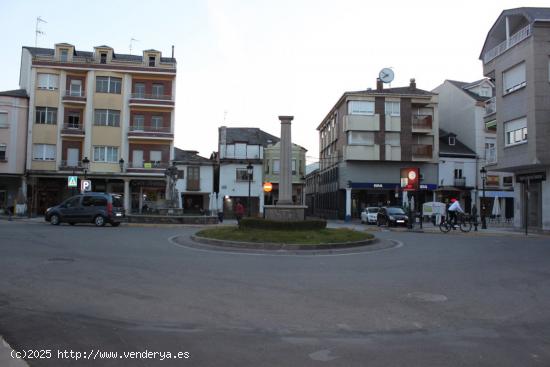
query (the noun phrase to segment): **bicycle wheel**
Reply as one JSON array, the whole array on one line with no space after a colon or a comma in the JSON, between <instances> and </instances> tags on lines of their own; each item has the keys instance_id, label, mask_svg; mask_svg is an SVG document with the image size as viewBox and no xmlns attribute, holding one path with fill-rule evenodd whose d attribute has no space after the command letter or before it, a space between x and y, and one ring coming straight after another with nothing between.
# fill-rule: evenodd
<instances>
[{"instance_id":1,"label":"bicycle wheel","mask_svg":"<svg viewBox=\"0 0 550 367\"><path fill-rule=\"evenodd\" d=\"M472 226L471 222L468 222L464 221L460 223L460 230L463 232L467 232L471 231Z\"/></svg>"},{"instance_id":2,"label":"bicycle wheel","mask_svg":"<svg viewBox=\"0 0 550 367\"><path fill-rule=\"evenodd\" d=\"M440 231L444 233L448 233L451 229L451 226L449 222L445 221L444 221L440 223L439 227Z\"/></svg>"}]
</instances>

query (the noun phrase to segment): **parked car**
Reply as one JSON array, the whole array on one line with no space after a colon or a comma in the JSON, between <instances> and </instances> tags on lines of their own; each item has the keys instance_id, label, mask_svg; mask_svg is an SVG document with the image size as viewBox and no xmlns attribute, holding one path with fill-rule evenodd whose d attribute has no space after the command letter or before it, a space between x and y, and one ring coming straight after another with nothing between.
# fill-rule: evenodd
<instances>
[{"instance_id":1,"label":"parked car","mask_svg":"<svg viewBox=\"0 0 550 367\"><path fill-rule=\"evenodd\" d=\"M377 225L379 226L383 225L392 226L404 225L405 227L408 223L408 217L401 207L383 207L378 210L377 216Z\"/></svg>"},{"instance_id":2,"label":"parked car","mask_svg":"<svg viewBox=\"0 0 550 367\"><path fill-rule=\"evenodd\" d=\"M45 220L49 222L53 225L58 225L63 222L73 225L76 223L93 223L97 226L103 226L108 223L115 227L119 225L125 216L122 197L121 195L105 193L88 192L87 193L71 197L67 199L58 205L47 209L45 215Z\"/></svg>"},{"instance_id":3,"label":"parked car","mask_svg":"<svg viewBox=\"0 0 550 367\"><path fill-rule=\"evenodd\" d=\"M361 223L376 224L377 222L377 214L379 210L379 207L366 207L361 213Z\"/></svg>"}]
</instances>

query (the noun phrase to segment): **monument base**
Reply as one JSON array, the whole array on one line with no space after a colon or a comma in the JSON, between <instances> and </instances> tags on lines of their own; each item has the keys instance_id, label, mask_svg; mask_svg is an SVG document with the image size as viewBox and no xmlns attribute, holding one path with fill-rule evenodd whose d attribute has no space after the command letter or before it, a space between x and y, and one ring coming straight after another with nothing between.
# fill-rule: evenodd
<instances>
[{"instance_id":1,"label":"monument base","mask_svg":"<svg viewBox=\"0 0 550 367\"><path fill-rule=\"evenodd\" d=\"M278 221L301 221L305 220L305 211L307 208L307 206L297 205L264 205L264 211L265 219L269 220Z\"/></svg>"}]
</instances>

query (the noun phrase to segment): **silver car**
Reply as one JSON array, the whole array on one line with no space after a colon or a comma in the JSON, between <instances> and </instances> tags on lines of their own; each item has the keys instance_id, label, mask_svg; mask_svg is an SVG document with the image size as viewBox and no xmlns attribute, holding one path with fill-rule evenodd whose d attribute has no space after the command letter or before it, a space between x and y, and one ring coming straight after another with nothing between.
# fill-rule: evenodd
<instances>
[{"instance_id":1,"label":"silver car","mask_svg":"<svg viewBox=\"0 0 550 367\"><path fill-rule=\"evenodd\" d=\"M379 210L379 207L367 207L362 211L361 216L361 223L376 224L377 222L377 214Z\"/></svg>"}]
</instances>

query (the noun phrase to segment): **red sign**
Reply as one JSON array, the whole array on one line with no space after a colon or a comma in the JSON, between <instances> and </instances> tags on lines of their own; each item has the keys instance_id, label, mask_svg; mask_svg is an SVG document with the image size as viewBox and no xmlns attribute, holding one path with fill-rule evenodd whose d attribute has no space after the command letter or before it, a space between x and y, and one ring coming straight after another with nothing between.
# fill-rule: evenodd
<instances>
[{"instance_id":1,"label":"red sign","mask_svg":"<svg viewBox=\"0 0 550 367\"><path fill-rule=\"evenodd\" d=\"M419 189L419 185L420 177L419 168L414 167L412 168L402 168L400 172L400 178L401 186L403 191L413 191Z\"/></svg>"},{"instance_id":2,"label":"red sign","mask_svg":"<svg viewBox=\"0 0 550 367\"><path fill-rule=\"evenodd\" d=\"M272 184L269 182L265 182L263 186L264 193L265 192L271 192L273 188Z\"/></svg>"}]
</instances>

